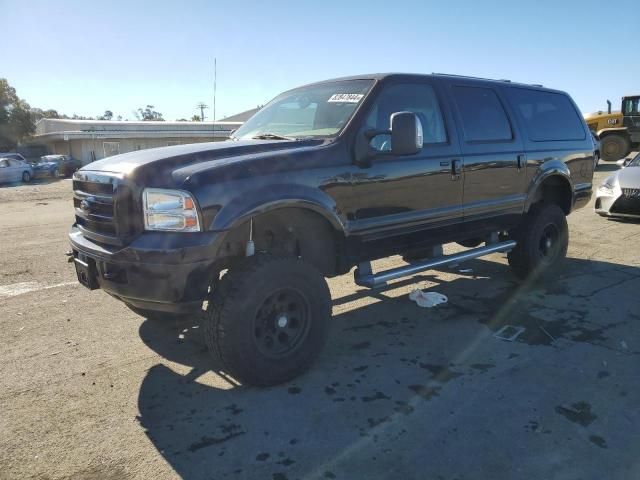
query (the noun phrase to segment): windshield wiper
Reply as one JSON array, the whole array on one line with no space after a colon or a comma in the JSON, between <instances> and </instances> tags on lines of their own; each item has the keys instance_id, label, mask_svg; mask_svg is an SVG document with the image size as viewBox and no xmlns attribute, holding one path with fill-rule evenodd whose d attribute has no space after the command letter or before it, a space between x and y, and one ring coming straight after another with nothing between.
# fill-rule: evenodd
<instances>
[{"instance_id":1,"label":"windshield wiper","mask_svg":"<svg viewBox=\"0 0 640 480\"><path fill-rule=\"evenodd\" d=\"M295 140L295 138L288 137L271 133L262 133L252 137L252 139L273 140Z\"/></svg>"}]
</instances>

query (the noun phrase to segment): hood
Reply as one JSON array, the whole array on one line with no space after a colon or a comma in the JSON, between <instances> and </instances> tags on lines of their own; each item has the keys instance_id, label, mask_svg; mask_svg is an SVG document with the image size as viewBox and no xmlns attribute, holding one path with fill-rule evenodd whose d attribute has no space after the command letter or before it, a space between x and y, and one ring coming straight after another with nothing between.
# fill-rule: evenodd
<instances>
[{"instance_id":1,"label":"hood","mask_svg":"<svg viewBox=\"0 0 640 480\"><path fill-rule=\"evenodd\" d=\"M125 176L136 177L152 170L157 172L159 168L172 170L190 165L246 155L252 155L283 150L292 150L318 143L318 141L263 140L229 141L179 145L142 150L109 157L86 165L80 171L115 173Z\"/></svg>"},{"instance_id":2,"label":"hood","mask_svg":"<svg viewBox=\"0 0 640 480\"><path fill-rule=\"evenodd\" d=\"M36 169L38 169L49 168L54 166L58 166L59 165L55 162L51 162L40 162L32 166Z\"/></svg>"},{"instance_id":3,"label":"hood","mask_svg":"<svg viewBox=\"0 0 640 480\"><path fill-rule=\"evenodd\" d=\"M622 118L622 115L620 111L615 112L615 111L610 114L602 111L597 111L599 112L594 112L585 114L584 117L585 121L588 122L592 120L603 120L617 118Z\"/></svg>"},{"instance_id":4,"label":"hood","mask_svg":"<svg viewBox=\"0 0 640 480\"><path fill-rule=\"evenodd\" d=\"M630 166L632 167L627 167L617 172L618 181L621 188L640 188L640 166Z\"/></svg>"}]
</instances>

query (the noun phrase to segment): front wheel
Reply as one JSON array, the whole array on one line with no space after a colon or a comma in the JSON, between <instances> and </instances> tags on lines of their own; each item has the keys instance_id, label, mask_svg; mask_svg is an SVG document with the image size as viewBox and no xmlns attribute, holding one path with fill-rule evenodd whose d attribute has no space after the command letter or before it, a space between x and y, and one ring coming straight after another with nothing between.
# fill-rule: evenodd
<instances>
[{"instance_id":1,"label":"front wheel","mask_svg":"<svg viewBox=\"0 0 640 480\"><path fill-rule=\"evenodd\" d=\"M327 283L319 271L309 264L297 258L258 255L248 258L227 273L213 290L203 322L205 339L211 353L229 373L244 383L261 386L275 385L290 380L307 370L321 351L328 334L331 312L331 299Z\"/></svg>"},{"instance_id":2,"label":"front wheel","mask_svg":"<svg viewBox=\"0 0 640 480\"><path fill-rule=\"evenodd\" d=\"M55 169L51 172L51 177L54 178L58 178L59 176L59 171L57 168Z\"/></svg>"},{"instance_id":3,"label":"front wheel","mask_svg":"<svg viewBox=\"0 0 640 480\"><path fill-rule=\"evenodd\" d=\"M22 175L22 182L27 183L29 183L30 182L32 177L30 173L28 171L24 171Z\"/></svg>"},{"instance_id":4,"label":"front wheel","mask_svg":"<svg viewBox=\"0 0 640 480\"><path fill-rule=\"evenodd\" d=\"M517 243L516 247L508 253L509 264L516 275L522 279L539 276L553 267L557 267L560 261L565 258L568 247L568 227L564 211L558 205L541 203L532 206L520 225L511 233Z\"/></svg>"}]
</instances>

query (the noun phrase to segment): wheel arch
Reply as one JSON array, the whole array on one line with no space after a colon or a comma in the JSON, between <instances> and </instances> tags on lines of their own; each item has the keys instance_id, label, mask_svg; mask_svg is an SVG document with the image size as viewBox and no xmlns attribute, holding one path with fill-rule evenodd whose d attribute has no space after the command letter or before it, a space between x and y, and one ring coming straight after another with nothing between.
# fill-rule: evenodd
<instances>
[{"instance_id":1,"label":"wheel arch","mask_svg":"<svg viewBox=\"0 0 640 480\"><path fill-rule=\"evenodd\" d=\"M244 256L244 250L251 233L253 237L256 253L268 253L301 257L313 265L326 276L334 276L342 271L338 261L344 250L346 241L341 222L319 205L304 200L292 201L287 200L270 202L248 210L234 220L228 228L220 244L218 256L237 260Z\"/></svg>"},{"instance_id":2,"label":"wheel arch","mask_svg":"<svg viewBox=\"0 0 640 480\"><path fill-rule=\"evenodd\" d=\"M557 164L549 167L537 177L533 181L528 194L524 212L528 212L533 205L540 202L548 202L556 204L561 207L566 216L570 213L573 207L573 187L568 167L562 162L557 162Z\"/></svg>"}]
</instances>

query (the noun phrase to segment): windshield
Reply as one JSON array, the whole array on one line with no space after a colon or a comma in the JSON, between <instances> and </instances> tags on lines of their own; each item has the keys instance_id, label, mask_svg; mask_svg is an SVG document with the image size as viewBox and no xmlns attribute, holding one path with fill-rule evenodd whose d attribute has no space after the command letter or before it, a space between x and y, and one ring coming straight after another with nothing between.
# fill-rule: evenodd
<instances>
[{"instance_id":1,"label":"windshield","mask_svg":"<svg viewBox=\"0 0 640 480\"><path fill-rule=\"evenodd\" d=\"M291 138L295 139L304 138L323 138L336 136L347 123L372 86L373 80L345 80L301 88L281 94L264 107L235 132L232 138L237 139L269 138L276 139Z\"/></svg>"},{"instance_id":2,"label":"windshield","mask_svg":"<svg viewBox=\"0 0 640 480\"><path fill-rule=\"evenodd\" d=\"M631 167L636 167L640 166L640 153L635 156L635 158L626 166Z\"/></svg>"}]
</instances>

